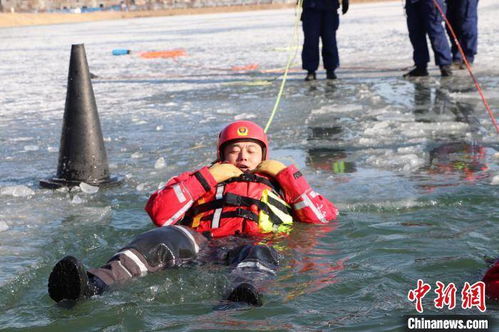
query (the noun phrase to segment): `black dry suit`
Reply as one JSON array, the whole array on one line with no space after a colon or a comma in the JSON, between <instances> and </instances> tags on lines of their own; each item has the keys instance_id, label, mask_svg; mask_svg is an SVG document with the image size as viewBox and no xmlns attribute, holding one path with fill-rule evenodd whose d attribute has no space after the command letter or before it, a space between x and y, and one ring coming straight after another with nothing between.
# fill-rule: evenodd
<instances>
[{"instance_id":1,"label":"black dry suit","mask_svg":"<svg viewBox=\"0 0 499 332\"><path fill-rule=\"evenodd\" d=\"M263 281L273 277L279 264L278 254L275 249L264 245L253 245L251 239L246 238L232 237L210 240L201 234L185 226L174 225L157 228L139 235L126 246L120 250L102 267L88 270L88 273L101 279L107 286L122 282L170 267L181 266L194 261L202 263L209 262L222 263L231 266L230 279L234 286L243 282L250 283L258 287Z\"/></svg>"}]
</instances>

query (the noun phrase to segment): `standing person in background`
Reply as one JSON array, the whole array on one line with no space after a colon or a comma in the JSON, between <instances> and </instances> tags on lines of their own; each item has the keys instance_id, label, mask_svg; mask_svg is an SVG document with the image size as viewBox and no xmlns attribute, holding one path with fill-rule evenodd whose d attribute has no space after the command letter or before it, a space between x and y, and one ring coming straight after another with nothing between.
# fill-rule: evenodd
<instances>
[{"instance_id":1,"label":"standing person in background","mask_svg":"<svg viewBox=\"0 0 499 332\"><path fill-rule=\"evenodd\" d=\"M477 12L478 4L478 0L447 0L447 18L455 33L458 41L462 48L467 60L471 65L474 61L474 57L477 53L478 27L477 29L478 17ZM452 61L454 69L465 69L464 61L456 43L448 26L447 27L447 32L451 41Z\"/></svg>"},{"instance_id":2,"label":"standing person in background","mask_svg":"<svg viewBox=\"0 0 499 332\"><path fill-rule=\"evenodd\" d=\"M302 52L302 68L307 70L306 81L316 80L316 71L319 65L319 38L322 38L322 57L327 79L337 79L335 71L339 64L339 59L336 36L336 32L339 26L339 16L336 10L340 7L339 0L303 0L303 10L301 18L303 24L304 42ZM341 0L342 14L347 13L349 6L349 0Z\"/></svg>"},{"instance_id":3,"label":"standing person in background","mask_svg":"<svg viewBox=\"0 0 499 332\"><path fill-rule=\"evenodd\" d=\"M429 37L434 54L436 66L440 66L441 76L452 76L451 66L452 58L449 43L442 23L443 21L441 15L434 2L435 1L443 8L443 0L410 0L406 0L405 8L407 16L407 23L410 41L413 47L413 57L415 68L403 75L406 77L411 77L428 76L427 65L430 60L429 52L427 44L426 35Z\"/></svg>"}]
</instances>

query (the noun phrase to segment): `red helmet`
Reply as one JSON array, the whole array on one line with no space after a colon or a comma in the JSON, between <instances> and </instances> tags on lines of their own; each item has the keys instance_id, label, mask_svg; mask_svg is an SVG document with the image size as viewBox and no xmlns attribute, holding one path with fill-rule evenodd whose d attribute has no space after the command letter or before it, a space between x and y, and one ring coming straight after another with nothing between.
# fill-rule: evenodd
<instances>
[{"instance_id":1,"label":"red helmet","mask_svg":"<svg viewBox=\"0 0 499 332\"><path fill-rule=\"evenodd\" d=\"M238 140L245 140L254 141L260 144L262 148L262 160L265 160L268 148L268 141L267 136L262 128L255 123L251 121L235 121L227 126L220 132L217 145L217 156L219 160L223 160L223 150L226 144Z\"/></svg>"}]
</instances>

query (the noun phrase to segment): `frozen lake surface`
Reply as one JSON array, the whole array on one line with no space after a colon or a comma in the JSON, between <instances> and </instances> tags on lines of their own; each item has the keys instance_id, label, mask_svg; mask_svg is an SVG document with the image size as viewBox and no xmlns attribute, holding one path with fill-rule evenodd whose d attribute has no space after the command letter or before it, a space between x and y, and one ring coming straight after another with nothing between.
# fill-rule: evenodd
<instances>
[{"instance_id":1,"label":"frozen lake surface","mask_svg":"<svg viewBox=\"0 0 499 332\"><path fill-rule=\"evenodd\" d=\"M294 10L284 10L169 17L0 29L0 144L0 329L49 331L224 330L315 330L388 331L402 329L402 316L417 313L406 295L421 279L435 287L436 280L459 287L480 280L490 258L499 257L499 139L468 74L463 70L444 80L432 63L429 78L406 80L401 75L413 64L402 2L353 5L342 19L338 35L341 64L338 81L326 82L323 70L315 83L304 83L300 63L301 39L293 44ZM292 235L280 244L285 257L277 279L267 290L264 307L238 311L212 311L228 285L223 266L209 266L167 271L143 278L102 296L84 302L70 310L57 307L47 295L47 279L53 265L67 253L79 257L88 267L102 264L135 235L153 227L143 208L149 195L173 175L205 165L215 158L215 136L226 123L238 119L249 119L265 125L273 107L288 54L298 51L278 113L270 128L272 158L299 165L314 188L337 204L341 212L340 218L328 227L298 225ZM93 83L111 171L125 179L121 186L106 190L53 191L40 189L37 181L53 176L56 171L71 44L84 43L91 72L98 76ZM494 0L479 1L479 51L473 69L496 116L499 111L499 24L499 3ZM187 55L172 59L143 59L140 51L184 49ZM427 313L477 314L479 310L436 310L429 295L423 302ZM131 55L114 56L110 53L117 48L131 49ZM490 304L487 313L497 317L498 307Z\"/></svg>"}]
</instances>

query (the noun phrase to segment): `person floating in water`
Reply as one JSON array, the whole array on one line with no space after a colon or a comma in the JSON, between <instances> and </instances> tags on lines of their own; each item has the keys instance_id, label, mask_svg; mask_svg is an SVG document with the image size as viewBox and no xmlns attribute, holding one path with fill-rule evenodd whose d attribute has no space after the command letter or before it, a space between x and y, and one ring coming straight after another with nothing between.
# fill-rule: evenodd
<instances>
[{"instance_id":1,"label":"person floating in water","mask_svg":"<svg viewBox=\"0 0 499 332\"><path fill-rule=\"evenodd\" d=\"M154 223L160 227L139 235L119 251L103 266L86 271L81 262L73 256L66 256L55 265L48 280L48 293L54 301L77 300L99 294L116 284L157 271L194 262L212 262L225 264L230 267L229 279L231 286L226 300L254 305L262 305L261 287L275 275L279 264L279 254L273 247L259 243L266 234L289 233L294 220L307 223L320 224L327 223L337 217L338 211L332 203L311 189L302 173L293 165L287 167L282 163L268 158L269 150L267 137L262 128L250 121L237 121L230 124L221 131L218 138L217 161L210 166L191 172L186 172L169 180L163 188L152 194L145 208Z\"/></svg>"}]
</instances>

